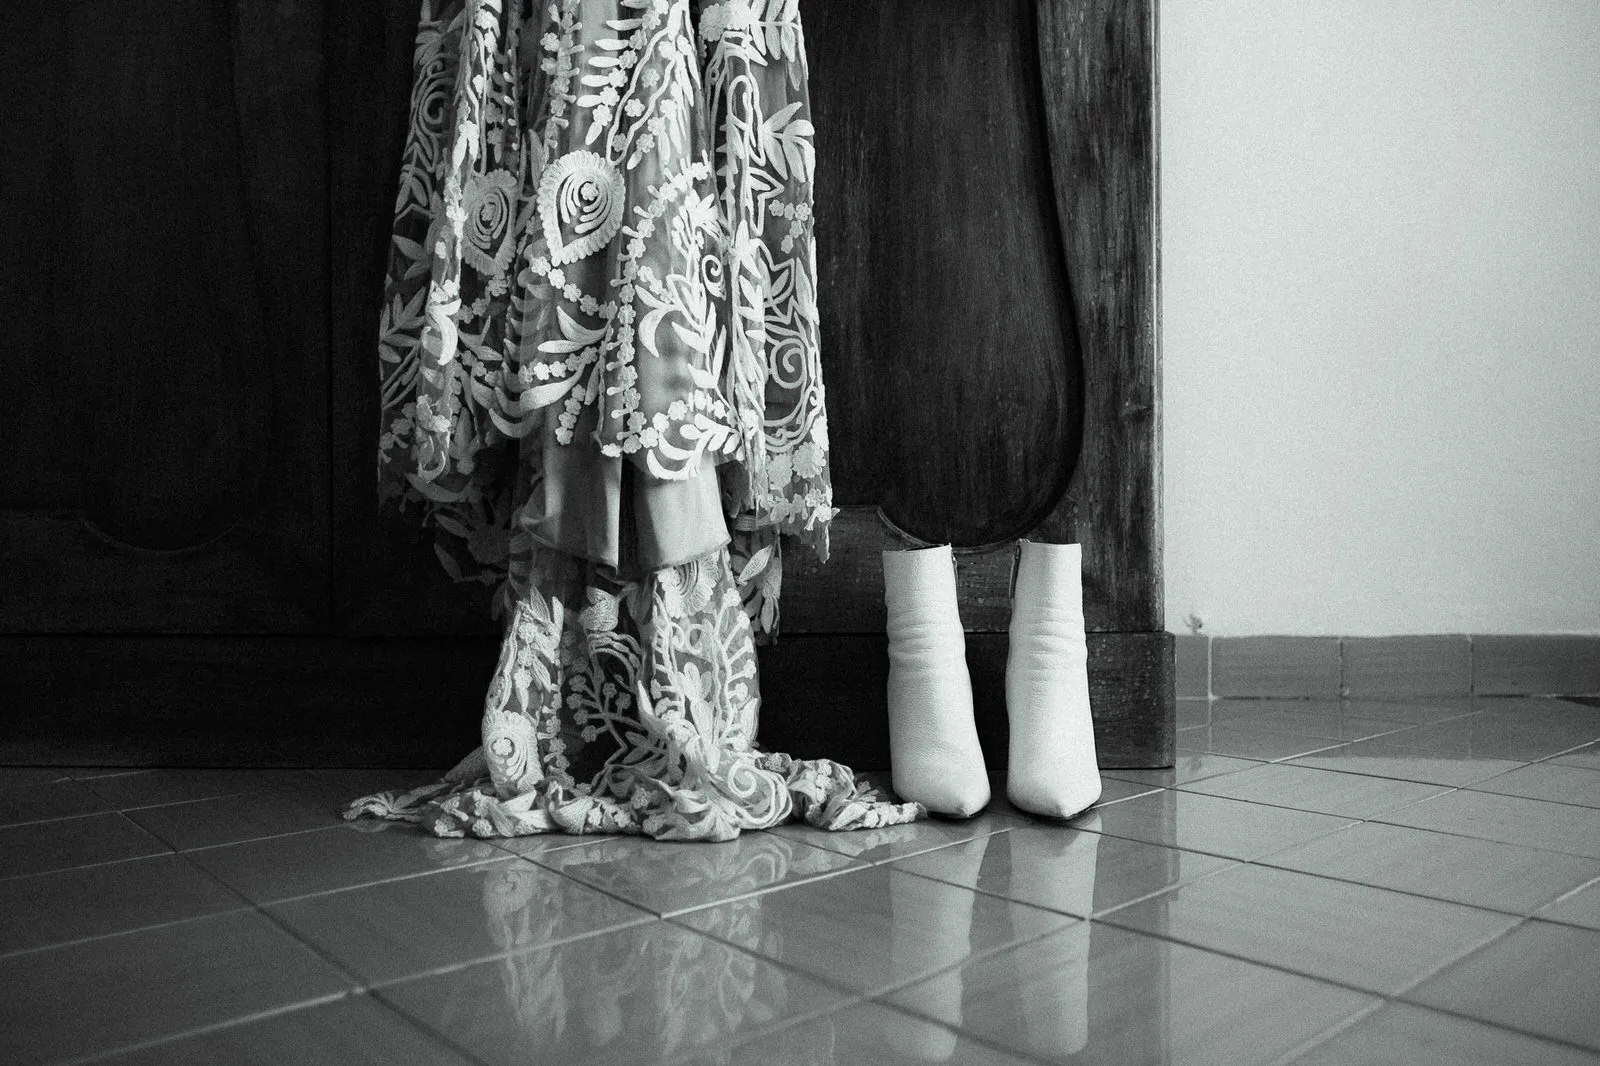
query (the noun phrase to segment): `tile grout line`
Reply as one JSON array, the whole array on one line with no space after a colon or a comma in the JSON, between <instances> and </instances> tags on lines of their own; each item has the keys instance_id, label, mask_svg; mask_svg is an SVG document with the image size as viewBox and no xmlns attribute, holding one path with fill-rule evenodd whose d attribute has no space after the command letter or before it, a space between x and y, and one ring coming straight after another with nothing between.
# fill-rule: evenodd
<instances>
[{"instance_id":1,"label":"tile grout line","mask_svg":"<svg viewBox=\"0 0 1600 1066\"><path fill-rule=\"evenodd\" d=\"M619 924L559 937L533 944L528 944L438 965L414 972L374 981L359 980L359 991L363 994L381 995L388 990L420 980L448 975L488 963L513 959L584 942L627 930L664 923L664 919L640 908L633 908L640 911L640 916ZM394 1009L402 1011L410 1016L400 1005L394 1004Z\"/></svg>"},{"instance_id":2,"label":"tile grout line","mask_svg":"<svg viewBox=\"0 0 1600 1066\"><path fill-rule=\"evenodd\" d=\"M158 838L151 838L166 850L114 859L110 859L26 872L0 875L0 882L8 882L25 878L42 876L142 860L176 854L180 854Z\"/></svg>"},{"instance_id":3,"label":"tile grout line","mask_svg":"<svg viewBox=\"0 0 1600 1066\"><path fill-rule=\"evenodd\" d=\"M1468 647L1468 668L1467 689L1469 698L1475 698L1478 694L1477 678L1478 674L1477 661L1477 650L1475 638L1471 633L1466 635Z\"/></svg>"},{"instance_id":4,"label":"tile grout line","mask_svg":"<svg viewBox=\"0 0 1600 1066\"><path fill-rule=\"evenodd\" d=\"M348 892L436 875L507 863L521 857L508 853L502 855L467 861L447 867L433 867L377 878L373 880L279 898L251 904L258 907L275 907ZM177 853L186 856L191 853ZM203 870L197 863L193 865Z\"/></svg>"},{"instance_id":5,"label":"tile grout line","mask_svg":"<svg viewBox=\"0 0 1600 1066\"><path fill-rule=\"evenodd\" d=\"M1094 918L1090 922L1107 925L1120 930L1179 945L1195 950L1229 958L1237 961L1337 987L1387 1001L1391 994L1351 984L1347 981L1294 969L1288 965L1245 955L1213 945L1203 944L1183 937L1170 931L1156 931L1123 924L1115 920L1116 912L1111 912L1110 919Z\"/></svg>"},{"instance_id":6,"label":"tile grout line","mask_svg":"<svg viewBox=\"0 0 1600 1066\"><path fill-rule=\"evenodd\" d=\"M1437 835L1484 842L1595 862L1600 862L1600 858L1525 844L1514 844L1466 834L1380 821L1380 816L1362 818L1340 815L1327 815L1328 817L1349 818L1348 823L1326 833L1320 833L1285 846L1248 859L1169 844L1160 843L1122 835L1102 829L1084 829L1079 830L1157 847L1169 848L1176 851L1226 860L1235 864L1182 884L1194 884L1233 870L1242 865L1256 866L1340 883L1354 885L1455 906L1459 906L1503 916L1524 919L1537 918L1537 911L1545 909L1557 902L1591 885L1600 884L1600 876L1573 889L1554 899L1541 903L1536 910L1527 912L1509 911L1482 904L1468 903L1453 899L1445 899L1410 890L1374 884L1370 882L1354 880L1331 874L1308 871L1276 865L1269 861L1273 857L1291 852L1361 826L1371 824L1388 826ZM1141 898L1096 914L1091 917L1098 918L1103 914L1113 913L1133 904L1156 898L1183 885L1162 888ZM1234 800L1237 802L1303 813L1320 814L1324 812L1303 811L1297 808L1288 808L1247 800ZM1435 799L1464 789L1452 788L1437 795L1394 809L1399 810ZM1553 919L1538 919L1565 925L1573 925ZM1022 902L1009 897L999 896L1014 902ZM1209 798L1229 799L1231 797L1216 797ZM972 886L972 891L983 891ZM1190 793L1197 795L1209 795L1202 793ZM1577 928L1588 928L1581 926L1573 926ZM1179 791L1175 788L1168 791ZM916 874L925 877L930 875Z\"/></svg>"},{"instance_id":7,"label":"tile grout line","mask_svg":"<svg viewBox=\"0 0 1600 1066\"><path fill-rule=\"evenodd\" d=\"M82 946L139 933L154 932L208 919L232 915L257 909L254 904L244 901L239 905L195 915L68 939L0 953L0 963L28 955L35 955L56 950Z\"/></svg>"},{"instance_id":8,"label":"tile grout line","mask_svg":"<svg viewBox=\"0 0 1600 1066\"><path fill-rule=\"evenodd\" d=\"M967 955L958 960L910 978L894 980L890 983L865 992L847 987L828 976L816 974L719 936L714 933L687 925L675 918L660 919L780 969L856 997L860 1002L879 1001L883 997L920 983L942 976L973 962L982 961L1002 953L1058 934L1081 923L1089 923L1089 919L1073 917L1014 899L1003 899L1012 905L1039 911L1057 919L1066 919L1054 928L1035 934L1022 936ZM950 887L958 887L907 871L898 872ZM963 888L975 895L986 894ZM901 1011L923 1017L900 1007Z\"/></svg>"},{"instance_id":9,"label":"tile grout line","mask_svg":"<svg viewBox=\"0 0 1600 1066\"><path fill-rule=\"evenodd\" d=\"M224 1030L308 1008L337 1002L353 994L347 990L255 1012L153 1038L115 1046L67 1060L59 1060L56 1066L84 1066L133 1052L156 1048L187 1038Z\"/></svg>"},{"instance_id":10,"label":"tile grout line","mask_svg":"<svg viewBox=\"0 0 1600 1066\"><path fill-rule=\"evenodd\" d=\"M558 868L547 866L530 857L523 858L539 868L614 899L663 921L697 911L754 898L766 894L873 868L873 864L834 852L828 853L849 860L843 867L793 881L778 882L709 903L667 912L660 912L628 899L607 888L592 884Z\"/></svg>"},{"instance_id":11,"label":"tile grout line","mask_svg":"<svg viewBox=\"0 0 1600 1066\"><path fill-rule=\"evenodd\" d=\"M1386 998L1381 998L1359 1009L1348 1017L1329 1026L1320 1032L1308 1038L1273 1060L1272 1066L1289 1066L1323 1044L1352 1029L1378 1012L1390 1006L1391 1001Z\"/></svg>"},{"instance_id":12,"label":"tile grout line","mask_svg":"<svg viewBox=\"0 0 1600 1066\"><path fill-rule=\"evenodd\" d=\"M866 997L857 996L839 1004L806 1012L791 1018L778 1019L757 1028L751 1032L715 1041L706 1046L674 1057L668 1064L681 1064L703 1062L706 1055L726 1051L730 1052L758 1041L770 1038L794 1028L829 1018L848 1010L858 1008L870 1002Z\"/></svg>"},{"instance_id":13,"label":"tile grout line","mask_svg":"<svg viewBox=\"0 0 1600 1066\"><path fill-rule=\"evenodd\" d=\"M1357 818L1344 815L1329 815L1330 817L1353 818L1350 824L1326 834L1319 835L1281 849L1266 853L1253 859L1239 861L1255 864L1266 858L1299 848L1360 825L1370 824L1397 828L1455 838L1473 840L1538 852L1543 854L1558 855L1600 863L1600 855L1588 855L1522 842L1511 842L1465 833L1427 827L1417 826L1382 820L1387 816L1412 807L1442 799L1446 796L1465 791L1475 791L1466 786L1449 786L1439 785L1444 791L1429 797L1414 801L1368 817ZM1349 882L1347 883L1366 884L1372 887L1433 899L1438 897L1430 897L1400 889L1389 889L1384 886L1372 885L1367 882ZM1241 802L1287 810L1302 810L1298 808L1289 808L1253 800L1235 800ZM1345 881L1346 879L1324 874L1312 874L1307 871L1295 871L1291 872L1306 873L1310 876L1324 877L1331 880ZM1495 910L1495 908L1486 908L1473 904L1459 904L1465 906L1475 906L1481 909ZM1232 797L1213 796L1210 798L1232 799ZM1576 809L1592 810L1596 809L1578 806ZM1494 793L1476 793L1483 795L1501 795ZM1302 811L1302 813L1325 813L1312 811ZM1410 782L1420 784L1435 784L1427 782ZM1207 793L1189 793L1197 795L1211 795ZM1443 902L1457 902L1452 900L1439 900ZM1497 912L1500 913L1513 914L1516 912ZM1521 799L1526 797L1509 797L1516 799ZM1378 780L1398 780L1380 778ZM1174 786L1173 791L1181 790ZM1280 866L1273 869L1285 869ZM1550 902L1540 906L1549 906ZM1577 806L1564 804L1561 806Z\"/></svg>"},{"instance_id":14,"label":"tile grout line","mask_svg":"<svg viewBox=\"0 0 1600 1066\"><path fill-rule=\"evenodd\" d=\"M385 1008L464 1057L467 1061L483 1066L482 1060L458 1047L454 1041L383 997L378 996L377 991L350 968L324 948L299 932L261 905L252 904L256 912L271 924L344 977L349 984L343 995L370 995ZM243 895L229 886L223 886L239 895Z\"/></svg>"},{"instance_id":15,"label":"tile grout line","mask_svg":"<svg viewBox=\"0 0 1600 1066\"><path fill-rule=\"evenodd\" d=\"M1530 920L1527 916L1522 916L1509 927L1459 951L1442 962L1431 970L1415 979L1388 997L1396 1001L1409 1002L1403 998L1422 985L1469 958L1485 950L1526 925Z\"/></svg>"},{"instance_id":16,"label":"tile grout line","mask_svg":"<svg viewBox=\"0 0 1600 1066\"><path fill-rule=\"evenodd\" d=\"M1600 888L1600 874L1596 877L1571 889L1542 905L1538 910L1543 911L1591 889ZM1540 920L1561 922L1560 920L1546 918ZM1530 918L1538 915L1537 911L1529 915ZM1584 926L1578 926L1582 928L1592 928Z\"/></svg>"}]
</instances>

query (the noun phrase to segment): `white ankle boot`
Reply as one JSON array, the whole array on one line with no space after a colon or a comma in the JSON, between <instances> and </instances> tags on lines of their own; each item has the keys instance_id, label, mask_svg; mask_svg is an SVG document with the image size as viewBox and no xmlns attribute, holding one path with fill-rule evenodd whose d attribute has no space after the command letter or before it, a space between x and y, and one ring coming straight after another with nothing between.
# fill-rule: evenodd
<instances>
[{"instance_id":1,"label":"white ankle boot","mask_svg":"<svg viewBox=\"0 0 1600 1066\"><path fill-rule=\"evenodd\" d=\"M965 659L964 631L959 617L952 549L947 545L908 551L884 551L883 561L890 663L887 690L893 789L905 800L919 802L933 812L962 818L978 813L990 800L990 785L975 726L970 678Z\"/></svg>"},{"instance_id":2,"label":"white ankle boot","mask_svg":"<svg viewBox=\"0 0 1600 1066\"><path fill-rule=\"evenodd\" d=\"M1040 815L1066 819L1086 809L1099 798L1101 791L1088 689L1086 636L1082 610L1081 547L1077 544L1045 544L1021 541L1015 581L1006 678L1006 696L1010 731L1007 796L1016 807Z\"/></svg>"}]
</instances>

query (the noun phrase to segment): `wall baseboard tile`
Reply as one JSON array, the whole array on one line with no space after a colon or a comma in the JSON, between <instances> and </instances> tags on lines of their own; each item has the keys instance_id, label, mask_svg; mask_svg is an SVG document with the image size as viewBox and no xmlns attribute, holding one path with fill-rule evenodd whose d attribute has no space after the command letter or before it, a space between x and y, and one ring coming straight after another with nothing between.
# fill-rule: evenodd
<instances>
[{"instance_id":1,"label":"wall baseboard tile","mask_svg":"<svg viewBox=\"0 0 1600 1066\"><path fill-rule=\"evenodd\" d=\"M1335 637L1306 637L1263 636L1257 637L1213 638L1211 653L1211 694L1220 697L1291 697L1339 699L1341 676L1340 638Z\"/></svg>"},{"instance_id":2,"label":"wall baseboard tile","mask_svg":"<svg viewBox=\"0 0 1600 1066\"><path fill-rule=\"evenodd\" d=\"M1472 658L1473 690L1477 694L1494 695L1542 694L1551 695L1600 695L1600 637L1580 636L1482 636L1473 638Z\"/></svg>"},{"instance_id":3,"label":"wall baseboard tile","mask_svg":"<svg viewBox=\"0 0 1600 1066\"><path fill-rule=\"evenodd\" d=\"M1176 690L1178 697L1317 699L1407 697L1461 698L1473 695L1498 696L1515 695L1600 696L1600 636L1544 635L1477 635L1455 634L1378 637L1277 636L1211 637L1201 634L1179 634L1176 638Z\"/></svg>"},{"instance_id":4,"label":"wall baseboard tile","mask_svg":"<svg viewBox=\"0 0 1600 1066\"><path fill-rule=\"evenodd\" d=\"M1197 634L1177 634L1175 638L1175 694L1177 698L1205 698L1210 692L1210 664L1211 638Z\"/></svg>"},{"instance_id":5,"label":"wall baseboard tile","mask_svg":"<svg viewBox=\"0 0 1600 1066\"><path fill-rule=\"evenodd\" d=\"M1464 697L1472 694L1472 641L1465 635L1403 636L1367 638L1345 638L1342 642L1343 676L1341 691L1347 698L1364 699L1388 696Z\"/></svg>"}]
</instances>

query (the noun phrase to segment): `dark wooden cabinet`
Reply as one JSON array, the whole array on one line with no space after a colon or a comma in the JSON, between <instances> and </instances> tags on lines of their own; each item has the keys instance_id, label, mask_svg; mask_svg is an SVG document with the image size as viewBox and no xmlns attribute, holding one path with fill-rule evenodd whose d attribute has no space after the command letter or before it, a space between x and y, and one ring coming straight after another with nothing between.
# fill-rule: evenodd
<instances>
[{"instance_id":1,"label":"dark wooden cabinet","mask_svg":"<svg viewBox=\"0 0 1600 1066\"><path fill-rule=\"evenodd\" d=\"M9 336L11 423L0 506L0 654L6 707L0 762L447 764L472 746L498 636L486 587L451 583L421 530L379 519L375 505L376 313L408 102L417 1L139 4L67 0L49 33L5 40L8 113L7 209L19 228L4 278L24 309ZM1084 543L1096 721L1105 765L1166 765L1172 755L1171 640L1162 630L1160 577L1153 0L803 0L819 139L818 230L824 353L840 514L828 566L790 552L781 641L763 652L763 741L774 747L879 767L887 761L879 549L923 541L956 544L980 729L995 766L1004 758L1003 674L1011 541L1019 536Z\"/></svg>"}]
</instances>

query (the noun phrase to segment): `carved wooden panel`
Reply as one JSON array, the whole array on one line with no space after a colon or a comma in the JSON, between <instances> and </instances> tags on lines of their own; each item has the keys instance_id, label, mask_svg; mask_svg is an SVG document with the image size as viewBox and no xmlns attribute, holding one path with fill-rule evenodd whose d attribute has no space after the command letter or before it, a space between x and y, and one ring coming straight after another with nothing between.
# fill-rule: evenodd
<instances>
[{"instance_id":1,"label":"carved wooden panel","mask_svg":"<svg viewBox=\"0 0 1600 1066\"><path fill-rule=\"evenodd\" d=\"M1083 543L1095 721L1102 765L1161 765L1172 757L1171 639L1163 632L1160 578L1154 191L1154 25L1150 0L884 0L867 6L803 0L818 134L818 236L824 348L838 499L849 504L834 526L834 559L824 567L792 552L780 648L763 653L764 741L815 755L820 723L856 722L865 766L887 759L881 635L883 627L881 550L952 541L958 548L959 595L980 730L992 765L1004 765L1003 676L1013 538Z\"/></svg>"},{"instance_id":2,"label":"carved wooden panel","mask_svg":"<svg viewBox=\"0 0 1600 1066\"><path fill-rule=\"evenodd\" d=\"M24 147L6 161L31 201L8 205L7 216L21 225L5 270L34 301L6 353L14 392L5 470L0 543L7 570L0 629L13 632L294 632L324 627L328 601L325 226L320 109L321 20L289 5L242 5L236 20L225 5L187 0L152 6L101 0L75 0L51 8L49 31L7 34L3 67L24 73Z\"/></svg>"},{"instance_id":3,"label":"carved wooden panel","mask_svg":"<svg viewBox=\"0 0 1600 1066\"><path fill-rule=\"evenodd\" d=\"M407 112L418 1L130 4L69 0L52 9L62 31L0 38L10 98L38 101L6 112L8 213L29 256L6 256L4 281L25 307L6 343L16 391L0 509L6 593L0 611L0 701L29 709L0 738L8 762L447 762L470 746L497 639L486 588L454 585L435 562L427 530L379 519L375 504L376 317ZM887 764L880 549L920 541L955 542L981 738L997 768L1006 742L1002 693L1011 537L1083 542L1096 726L1103 765L1161 765L1171 758L1171 646L1161 621L1156 312L1153 0L803 0L817 114L820 295L840 514L828 566L789 552L781 643L763 651L763 742L868 768Z\"/></svg>"},{"instance_id":4,"label":"carved wooden panel","mask_svg":"<svg viewBox=\"0 0 1600 1066\"><path fill-rule=\"evenodd\" d=\"M804 4L817 147L818 278L837 502L881 507L890 522L922 541L972 546L1008 541L1035 528L1061 495L1076 463L1081 405L1078 340L1056 226L1033 26L1033 0L885 0L861 5L818 0Z\"/></svg>"}]
</instances>

